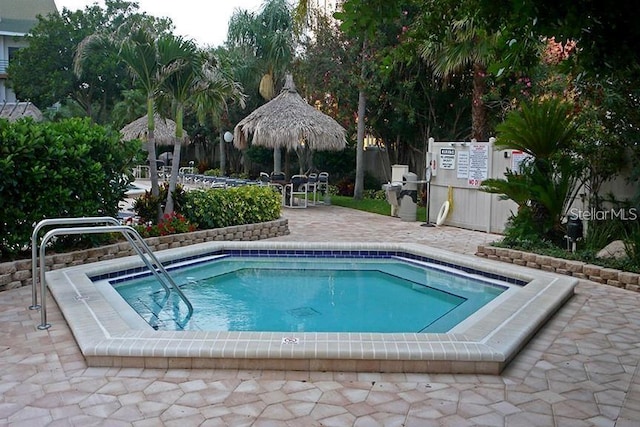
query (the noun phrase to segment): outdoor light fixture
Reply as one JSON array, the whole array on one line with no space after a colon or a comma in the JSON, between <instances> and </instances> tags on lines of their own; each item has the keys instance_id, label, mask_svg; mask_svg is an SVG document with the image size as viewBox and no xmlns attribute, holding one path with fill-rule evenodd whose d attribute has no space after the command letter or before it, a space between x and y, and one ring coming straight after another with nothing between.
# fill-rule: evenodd
<instances>
[{"instance_id":1,"label":"outdoor light fixture","mask_svg":"<svg viewBox=\"0 0 640 427\"><path fill-rule=\"evenodd\" d=\"M224 133L223 137L225 142L229 143L233 141L234 137L234 135L230 132L228 131Z\"/></svg>"}]
</instances>

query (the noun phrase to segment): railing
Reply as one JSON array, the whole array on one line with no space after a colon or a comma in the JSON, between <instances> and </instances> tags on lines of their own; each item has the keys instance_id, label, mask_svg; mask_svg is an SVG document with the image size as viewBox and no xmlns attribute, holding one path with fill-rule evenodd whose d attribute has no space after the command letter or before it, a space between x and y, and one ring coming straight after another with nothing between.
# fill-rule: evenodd
<instances>
[{"instance_id":1,"label":"railing","mask_svg":"<svg viewBox=\"0 0 640 427\"><path fill-rule=\"evenodd\" d=\"M38 236L41 229L47 226L56 225L70 225L93 224L103 224L120 225L120 222L116 219L112 217L81 217L77 218L54 218L42 220L35 226L31 236L32 258L32 304L28 309L35 310L40 308L40 306L37 302L37 281L38 275L37 271L38 249Z\"/></svg>"},{"instance_id":2,"label":"railing","mask_svg":"<svg viewBox=\"0 0 640 427\"><path fill-rule=\"evenodd\" d=\"M167 293L166 301L170 292L174 290L186 305L188 310L185 322L193 315L193 306L162 265L136 230L130 226L118 225L102 225L104 226L60 228L53 229L45 234L40 245L39 254L41 297L41 323L37 329L48 329L51 325L47 323L45 267L45 255L47 243L54 237L60 235L69 235L111 233L118 232L123 234L143 261L147 267L154 275ZM79 224L83 222L88 223L91 218L71 218L65 220L78 221L71 223ZM107 222L118 221L113 218L108 220L104 217L94 219ZM62 224L63 219L43 221L58 221ZM39 229L43 226L39 223L35 228ZM36 262L34 256L32 263ZM32 307L38 305L33 303Z\"/></svg>"}]
</instances>

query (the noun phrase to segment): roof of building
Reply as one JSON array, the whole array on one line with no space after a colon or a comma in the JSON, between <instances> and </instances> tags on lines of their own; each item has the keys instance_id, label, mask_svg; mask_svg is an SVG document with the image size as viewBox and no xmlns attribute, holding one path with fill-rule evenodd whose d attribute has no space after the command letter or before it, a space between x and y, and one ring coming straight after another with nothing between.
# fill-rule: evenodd
<instances>
[{"instance_id":1,"label":"roof of building","mask_svg":"<svg viewBox=\"0 0 640 427\"><path fill-rule=\"evenodd\" d=\"M0 0L0 35L26 35L37 22L37 16L41 15L44 17L51 13L59 13L54 0Z\"/></svg>"}]
</instances>

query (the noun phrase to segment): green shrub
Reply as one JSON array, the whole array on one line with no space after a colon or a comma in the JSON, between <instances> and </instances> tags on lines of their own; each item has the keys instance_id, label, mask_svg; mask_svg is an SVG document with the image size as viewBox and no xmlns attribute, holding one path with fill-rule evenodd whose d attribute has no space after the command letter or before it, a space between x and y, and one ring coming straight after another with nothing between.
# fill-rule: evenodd
<instances>
[{"instance_id":1,"label":"green shrub","mask_svg":"<svg viewBox=\"0 0 640 427\"><path fill-rule=\"evenodd\" d=\"M134 202L132 207L136 214L140 218L140 222L156 224L158 223L158 212L163 212L166 203L169 184L164 182L160 187L158 196L153 196L150 191L145 191L145 194L137 198ZM174 211L181 213L185 202L186 193L182 186L178 184L173 194L174 204Z\"/></svg>"},{"instance_id":2,"label":"green shrub","mask_svg":"<svg viewBox=\"0 0 640 427\"><path fill-rule=\"evenodd\" d=\"M190 222L198 225L199 229L207 229L264 222L278 219L280 215L281 203L281 195L270 186L241 186L225 189L192 190L186 193L186 199L183 209L183 213Z\"/></svg>"},{"instance_id":3,"label":"green shrub","mask_svg":"<svg viewBox=\"0 0 640 427\"><path fill-rule=\"evenodd\" d=\"M34 224L45 218L94 216L117 216L119 202L123 200L131 178L132 160L139 148L138 144L121 142L119 133L94 124L86 119L70 119L52 123L37 123L30 120L21 120L12 123L0 119L0 217L0 255L12 258L29 249ZM60 238L57 243L70 244L79 238Z\"/></svg>"},{"instance_id":4,"label":"green shrub","mask_svg":"<svg viewBox=\"0 0 640 427\"><path fill-rule=\"evenodd\" d=\"M630 231L624 240L627 256L630 263L634 266L636 270L640 271L640 226L636 221L632 226Z\"/></svg>"},{"instance_id":5,"label":"green shrub","mask_svg":"<svg viewBox=\"0 0 640 427\"><path fill-rule=\"evenodd\" d=\"M377 190L367 189L369 190L364 190L363 195L363 197L367 199L378 200L386 200L386 194L385 190Z\"/></svg>"}]
</instances>

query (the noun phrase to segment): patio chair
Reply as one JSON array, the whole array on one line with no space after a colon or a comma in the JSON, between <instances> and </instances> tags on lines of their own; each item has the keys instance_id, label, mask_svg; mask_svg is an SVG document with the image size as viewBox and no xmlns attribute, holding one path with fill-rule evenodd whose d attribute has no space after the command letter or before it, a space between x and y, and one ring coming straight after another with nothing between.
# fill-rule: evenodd
<instances>
[{"instance_id":1,"label":"patio chair","mask_svg":"<svg viewBox=\"0 0 640 427\"><path fill-rule=\"evenodd\" d=\"M260 184L261 185L267 185L269 184L271 180L269 174L268 174L264 172L260 172L260 175L258 181Z\"/></svg>"},{"instance_id":2,"label":"patio chair","mask_svg":"<svg viewBox=\"0 0 640 427\"><path fill-rule=\"evenodd\" d=\"M317 189L316 189L319 194L323 197L323 201L318 203L330 204L329 185L329 174L326 172L320 172L318 176L317 184L316 185Z\"/></svg>"},{"instance_id":3,"label":"patio chair","mask_svg":"<svg viewBox=\"0 0 640 427\"><path fill-rule=\"evenodd\" d=\"M318 193L317 191L318 177L317 173L310 173L308 176L308 182L304 185L308 194L309 201L309 205L314 206L318 201L317 197Z\"/></svg>"},{"instance_id":4,"label":"patio chair","mask_svg":"<svg viewBox=\"0 0 640 427\"><path fill-rule=\"evenodd\" d=\"M308 177L305 175L293 175L291 181L284 186L284 206L292 208L307 208L308 204L308 196L307 187Z\"/></svg>"}]
</instances>

